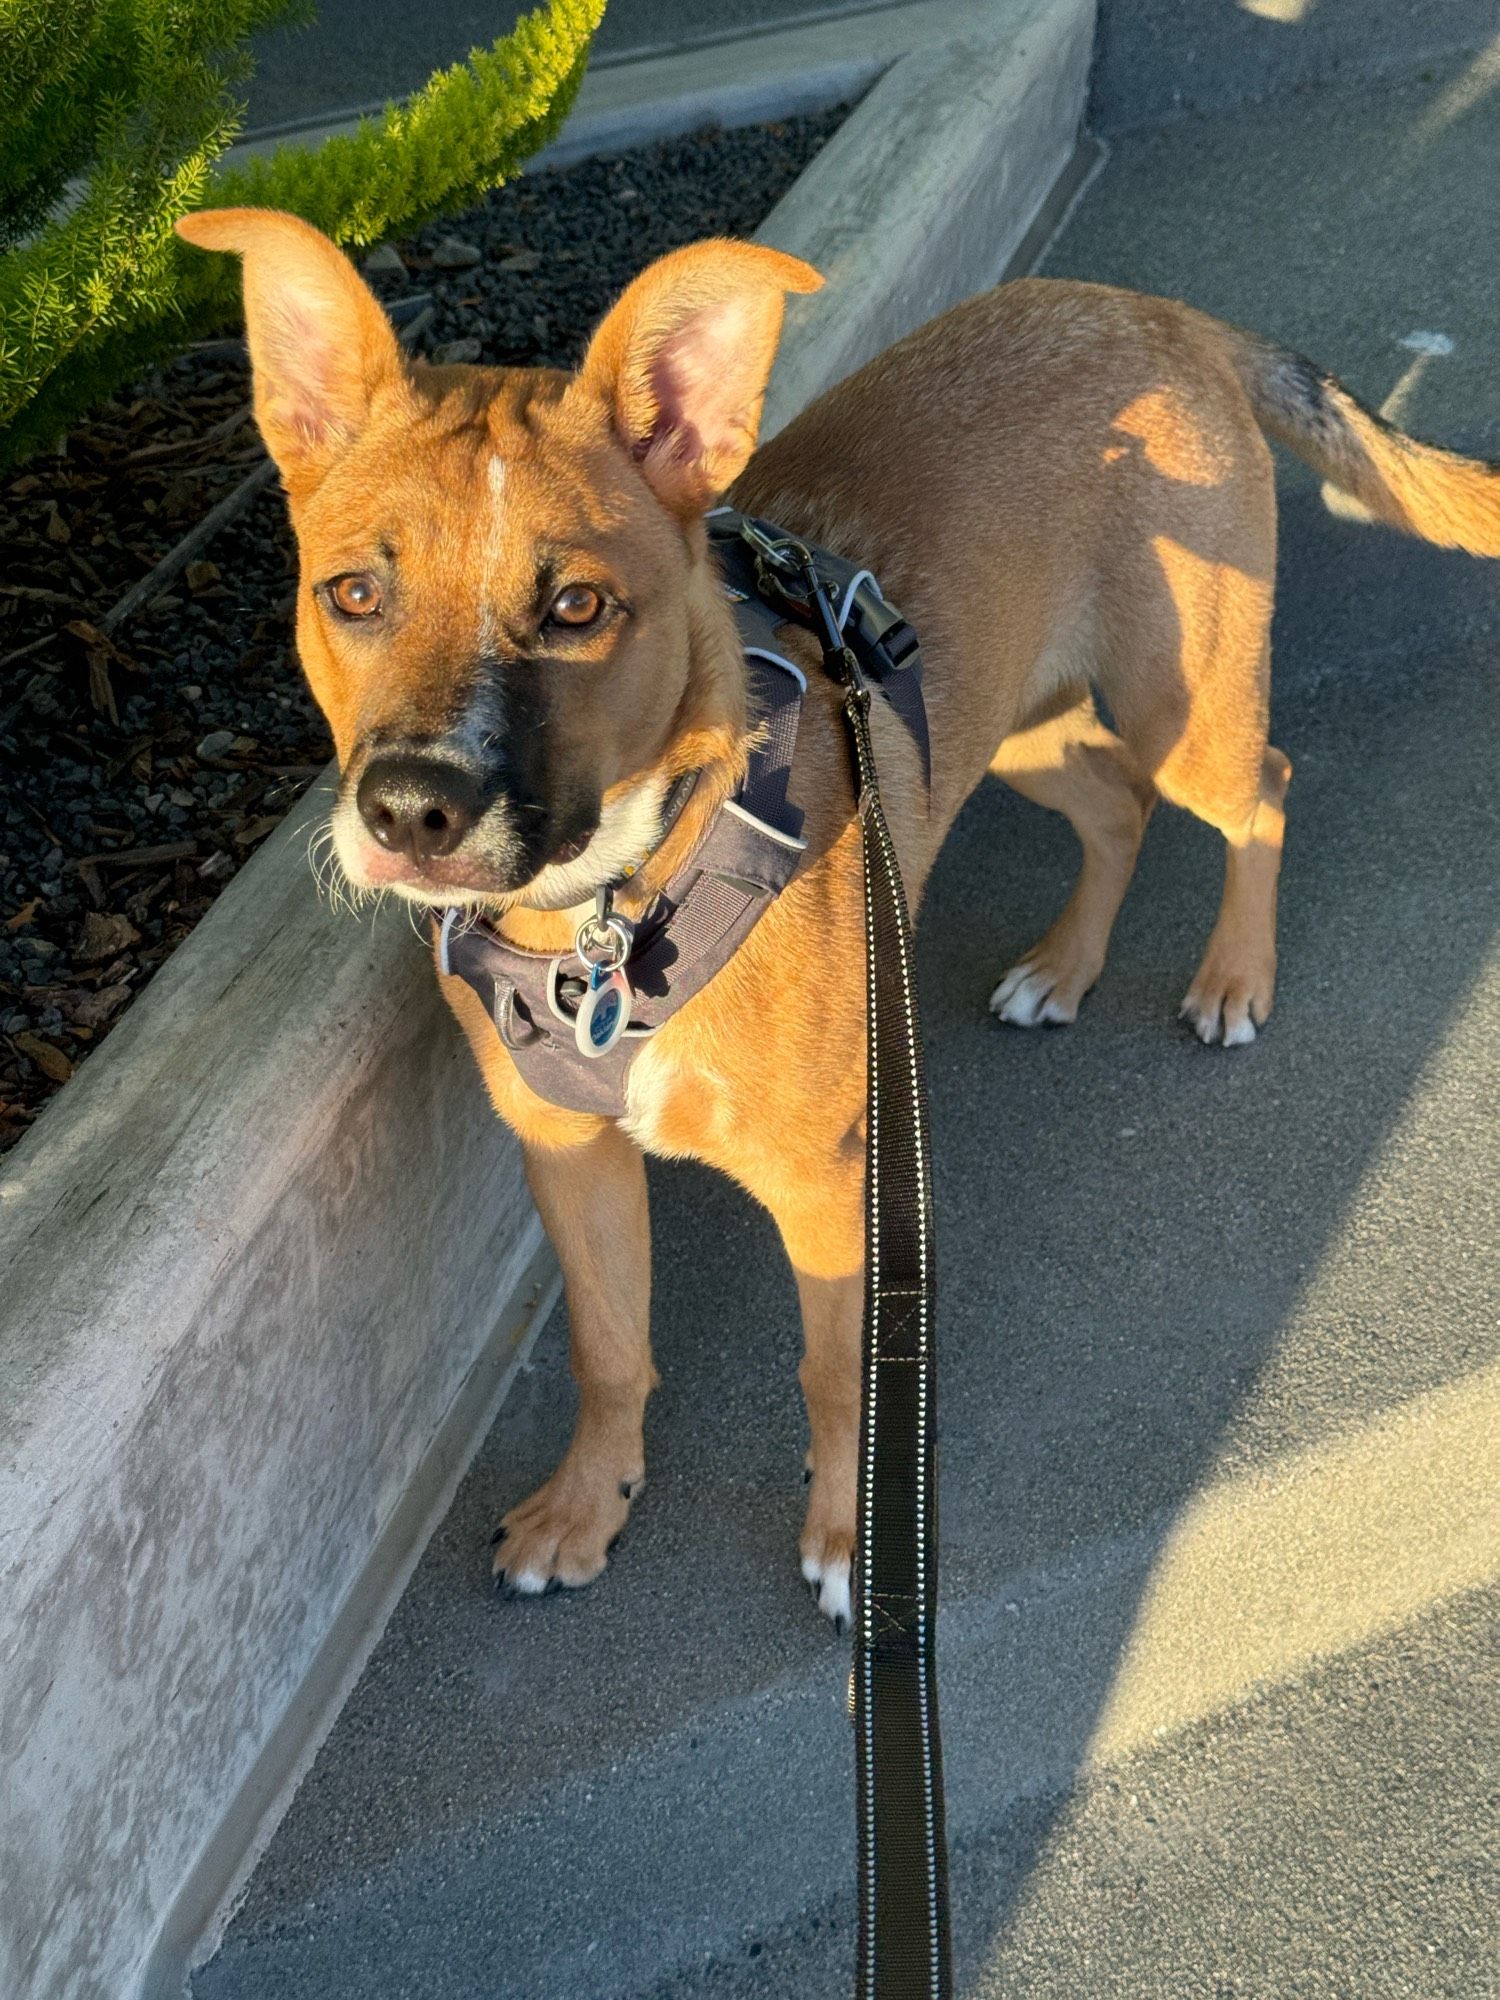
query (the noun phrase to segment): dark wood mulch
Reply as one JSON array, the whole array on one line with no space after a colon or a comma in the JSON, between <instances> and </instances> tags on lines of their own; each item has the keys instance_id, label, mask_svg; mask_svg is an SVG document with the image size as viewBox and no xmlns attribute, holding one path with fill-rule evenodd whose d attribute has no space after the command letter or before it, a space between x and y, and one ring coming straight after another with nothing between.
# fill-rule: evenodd
<instances>
[{"instance_id":1,"label":"dark wood mulch","mask_svg":"<svg viewBox=\"0 0 1500 2000\"><path fill-rule=\"evenodd\" d=\"M98 409L50 456L36 458L0 487L0 1152L22 1135L331 756L331 742L298 672L291 642L296 566L279 494L270 488L190 563L162 594L110 630L110 611L263 456L247 407L247 367L236 342L214 342ZM845 109L736 133L707 132L522 181L398 248L405 267L371 278L387 302L429 293L434 307L418 345L427 352L510 365L573 365L592 326L622 286L653 256L706 234L750 234L846 115Z\"/></svg>"}]
</instances>

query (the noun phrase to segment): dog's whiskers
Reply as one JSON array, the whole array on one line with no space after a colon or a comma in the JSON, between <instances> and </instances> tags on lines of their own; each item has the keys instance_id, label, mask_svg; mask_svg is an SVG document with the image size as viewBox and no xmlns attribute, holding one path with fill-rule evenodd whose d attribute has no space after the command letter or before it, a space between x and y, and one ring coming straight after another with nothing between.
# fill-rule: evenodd
<instances>
[{"instance_id":1,"label":"dog's whiskers","mask_svg":"<svg viewBox=\"0 0 1500 2000\"><path fill-rule=\"evenodd\" d=\"M335 914L356 915L360 903L367 899L369 892L357 889L350 882L338 858L332 816L312 828L307 843L307 859L320 895Z\"/></svg>"}]
</instances>

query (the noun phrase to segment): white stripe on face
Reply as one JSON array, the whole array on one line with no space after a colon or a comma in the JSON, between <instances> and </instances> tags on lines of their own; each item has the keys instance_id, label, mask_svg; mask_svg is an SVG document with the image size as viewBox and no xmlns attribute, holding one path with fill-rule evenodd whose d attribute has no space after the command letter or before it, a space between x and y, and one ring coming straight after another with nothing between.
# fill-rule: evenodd
<instances>
[{"instance_id":1,"label":"white stripe on face","mask_svg":"<svg viewBox=\"0 0 1500 2000\"><path fill-rule=\"evenodd\" d=\"M478 618L477 645L481 657L487 657L494 649L496 627L492 609L492 598L500 567L505 519L502 500L506 479L506 464L497 454L488 460L486 471L489 501L481 532L481 552L479 588L477 594Z\"/></svg>"}]
</instances>

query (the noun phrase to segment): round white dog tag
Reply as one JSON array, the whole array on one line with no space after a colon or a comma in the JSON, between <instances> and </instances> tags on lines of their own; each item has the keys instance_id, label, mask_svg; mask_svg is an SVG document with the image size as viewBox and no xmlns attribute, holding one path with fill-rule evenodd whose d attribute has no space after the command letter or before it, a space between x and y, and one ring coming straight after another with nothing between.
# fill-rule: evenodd
<instances>
[{"instance_id":1,"label":"round white dog tag","mask_svg":"<svg viewBox=\"0 0 1500 2000\"><path fill-rule=\"evenodd\" d=\"M632 990L622 966L611 970L595 965L587 989L578 1007L575 1029L577 1047L585 1057L601 1058L614 1047L624 1033L631 1015Z\"/></svg>"}]
</instances>

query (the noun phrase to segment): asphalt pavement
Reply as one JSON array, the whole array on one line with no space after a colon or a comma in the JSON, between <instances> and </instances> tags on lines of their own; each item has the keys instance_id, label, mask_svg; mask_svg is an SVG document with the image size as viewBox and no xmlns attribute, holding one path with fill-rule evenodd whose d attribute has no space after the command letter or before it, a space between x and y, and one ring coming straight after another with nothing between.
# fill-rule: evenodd
<instances>
[{"instance_id":1,"label":"asphalt pavement","mask_svg":"<svg viewBox=\"0 0 1500 2000\"><path fill-rule=\"evenodd\" d=\"M272 29L253 39L256 69L249 88L245 137L252 138L302 124L329 121L382 104L422 86L434 70L464 59L472 48L490 46L532 8L510 0L428 0L418 9L404 0L317 0L315 19L309 27ZM606 63L754 34L774 26L869 10L869 0L741 0L731 9L720 0L610 0L594 43L594 63Z\"/></svg>"},{"instance_id":2,"label":"asphalt pavement","mask_svg":"<svg viewBox=\"0 0 1500 2000\"><path fill-rule=\"evenodd\" d=\"M1250 1050L1202 1050L1173 1021L1213 916L1222 856L1213 835L1165 808L1155 817L1103 981L1072 1029L1031 1034L996 1026L984 1006L995 977L1053 918L1075 869L1068 828L994 785L971 801L934 876L919 940L941 1214L945 1680L961 1995L1156 2000L1165 1995L1487 2000L1495 1986L1495 1601L1479 1568L1457 1589L1443 1495L1483 1472L1493 1440L1449 1454L1500 1353L1494 1107L1500 1100L1495 721L1500 569L1333 518L1299 467L1285 472L1272 736L1293 758L1277 1014ZM852 1758L841 1705L848 1653L811 1609L795 1569L802 1446L794 1292L767 1219L706 1171L654 1166L655 1339L663 1386L649 1417L650 1483L605 1578L586 1593L506 1605L488 1590L488 1535L498 1515L551 1469L571 1423L564 1312L557 1311L257 1873L219 1956L194 1978L195 2000L668 2000L757 1993L793 2000L848 1991L852 1929ZM1377 81L1291 95L1120 137L1045 268L1177 294L1304 349L1377 405L1404 381L1401 422L1425 435L1500 457L1500 93L1461 59ZM1308 1657L1275 1615L1230 1647L1257 1653L1223 1702L1202 1670L1226 1644L1213 1589L1274 1567L1314 1495L1326 1514L1317 1569L1296 1575ZM1181 1549L1222 1518L1218 1570L1172 1594ZM1357 1566L1377 1512L1392 1533L1388 1599ZM1421 331L1453 344L1426 363L1404 340Z\"/></svg>"}]
</instances>

